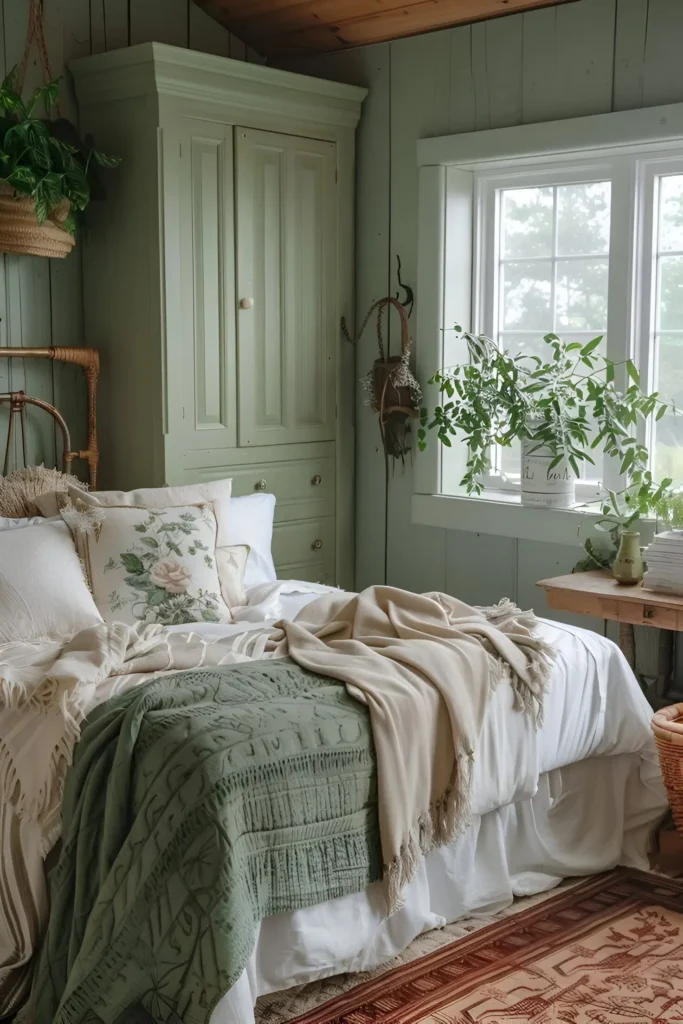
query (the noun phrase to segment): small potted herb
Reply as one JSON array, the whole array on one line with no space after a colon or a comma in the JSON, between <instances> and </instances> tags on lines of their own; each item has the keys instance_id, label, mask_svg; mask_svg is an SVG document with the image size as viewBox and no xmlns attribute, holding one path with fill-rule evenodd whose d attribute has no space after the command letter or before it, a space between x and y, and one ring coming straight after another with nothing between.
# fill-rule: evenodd
<instances>
[{"instance_id":1,"label":"small potted herb","mask_svg":"<svg viewBox=\"0 0 683 1024\"><path fill-rule=\"evenodd\" d=\"M0 84L0 251L65 258L73 246L77 215L86 208L91 199L103 193L96 167L115 167L120 159L95 150L88 140L81 142L74 126L64 118L50 118L58 103L59 79L35 90L26 102L16 90L16 69ZM37 116L40 110L45 111L45 118Z\"/></svg>"}]
</instances>

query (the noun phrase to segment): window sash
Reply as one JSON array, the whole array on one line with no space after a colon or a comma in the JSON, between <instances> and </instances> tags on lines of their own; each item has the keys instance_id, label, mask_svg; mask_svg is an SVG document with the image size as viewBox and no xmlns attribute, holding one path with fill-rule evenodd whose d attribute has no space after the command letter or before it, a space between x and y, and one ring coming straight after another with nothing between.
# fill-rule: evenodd
<instances>
[{"instance_id":1,"label":"window sash","mask_svg":"<svg viewBox=\"0 0 683 1024\"><path fill-rule=\"evenodd\" d=\"M638 187L636 201L641 228L641 236L638 254L638 301L636 313L636 361L642 380L649 390L656 390L658 386L658 337L667 333L678 334L683 332L659 330L657 323L657 309L659 297L657 291L659 210L658 205L658 184L661 177L673 174L683 174L683 152L640 160ZM656 449L656 423L651 419L644 433L644 441L650 449L653 472ZM683 481L674 481L674 485L682 485ZM666 255L675 255L667 251Z\"/></svg>"},{"instance_id":2,"label":"window sash","mask_svg":"<svg viewBox=\"0 0 683 1024\"><path fill-rule=\"evenodd\" d=\"M640 371L643 387L653 391L657 382L657 352L655 329L656 300L656 248L658 217L656 198L658 178L665 174L683 173L683 147L661 154L639 150L628 154L588 160L581 153L539 166L489 167L472 173L472 231L471 316L468 324L473 332L495 337L498 333L498 269L500 262L498 230L500 190L511 188L549 186L602 180L611 182L610 256L608 286L607 356L618 364L631 357ZM483 482L487 488L502 490L520 490L519 481L494 471ZM624 483L613 460L606 460L603 484L616 490ZM577 500L594 500L598 495L596 480L578 480ZM654 424L639 425L638 439L650 447L654 461ZM442 476L444 493L455 493L453 474L444 466ZM617 386L626 387L625 368L617 367ZM457 459L462 467L464 457L442 452L445 461ZM455 354L444 338L444 353L449 352L451 365ZM449 238L447 232L445 265L447 271ZM447 302L444 323L449 326ZM451 244L459 244L454 232ZM448 294L448 275L445 290Z\"/></svg>"},{"instance_id":3,"label":"window sash","mask_svg":"<svg viewBox=\"0 0 683 1024\"><path fill-rule=\"evenodd\" d=\"M624 358L623 350L616 352L617 341L613 339L610 324L619 317L615 302L623 301L624 289L623 275L629 272L625 259L615 259L615 243L623 248L623 240L615 226L616 214L615 203L623 203L624 189L620 188L623 166L619 160L592 160L579 159L542 167L518 167L515 172L492 170L476 173L474 186L476 254L473 277L473 330L493 338L504 332L499 329L499 268L502 262L500 251L501 191L521 187L554 187L570 184L582 184L597 181L609 181L611 188L610 248L609 258L607 356L615 361ZM604 474L600 479L577 480L577 499L583 501L596 500L600 493L599 483L614 487L618 481L613 469L605 459ZM505 476L500 469L500 450L494 453L492 471L483 482L486 488L521 491L521 480ZM554 313L557 213L555 208L553 220L553 253L546 259L553 267L551 307ZM554 329L553 324L548 324L548 332ZM509 333L523 333L511 329Z\"/></svg>"}]
</instances>

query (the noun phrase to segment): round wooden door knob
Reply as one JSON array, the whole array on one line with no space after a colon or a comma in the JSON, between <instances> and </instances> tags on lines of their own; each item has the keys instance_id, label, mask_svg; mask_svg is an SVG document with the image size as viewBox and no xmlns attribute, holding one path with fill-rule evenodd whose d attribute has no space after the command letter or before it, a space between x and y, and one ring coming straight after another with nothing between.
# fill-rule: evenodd
<instances>
[{"instance_id":1,"label":"round wooden door knob","mask_svg":"<svg viewBox=\"0 0 683 1024\"><path fill-rule=\"evenodd\" d=\"M254 305L254 299L250 297L240 299L240 308L244 310L251 309Z\"/></svg>"}]
</instances>

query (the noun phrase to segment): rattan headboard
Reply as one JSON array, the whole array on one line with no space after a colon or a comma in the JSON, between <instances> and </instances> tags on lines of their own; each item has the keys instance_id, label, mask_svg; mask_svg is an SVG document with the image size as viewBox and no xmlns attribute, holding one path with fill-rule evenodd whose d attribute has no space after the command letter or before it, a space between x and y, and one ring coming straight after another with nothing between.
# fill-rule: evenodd
<instances>
[{"instance_id":1,"label":"rattan headboard","mask_svg":"<svg viewBox=\"0 0 683 1024\"><path fill-rule=\"evenodd\" d=\"M0 404L9 405L9 421L3 469L3 475L7 472L14 433L14 423L18 416L21 431L23 459L26 465L26 445L25 414L27 406L34 406L44 410L52 416L61 432L63 443L63 468L66 473L70 471L75 459L87 460L90 488L96 489L99 457L96 420L97 385L99 373L99 355L96 349L82 347L16 348L0 348L0 358L45 359L81 366L85 374L87 389L87 449L78 451L72 451L70 433L64 417L56 407L45 401L28 396L22 391L14 391L0 394Z\"/></svg>"}]
</instances>

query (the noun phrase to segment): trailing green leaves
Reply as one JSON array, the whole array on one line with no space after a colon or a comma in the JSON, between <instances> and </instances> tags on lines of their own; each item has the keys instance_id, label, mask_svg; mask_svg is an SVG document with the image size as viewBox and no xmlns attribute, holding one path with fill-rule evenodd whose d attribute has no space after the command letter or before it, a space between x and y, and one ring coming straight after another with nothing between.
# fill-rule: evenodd
<instances>
[{"instance_id":1,"label":"trailing green leaves","mask_svg":"<svg viewBox=\"0 0 683 1024\"><path fill-rule=\"evenodd\" d=\"M59 79L37 88L27 101L23 101L16 88L16 68L0 84L0 178L16 192L34 199L37 222L41 225L62 203L69 203L69 211L64 224L66 230L73 232L76 226L76 214L85 209L94 195L103 195L103 190L94 166L112 168L120 162L119 158L97 151L90 145L81 142L73 125L63 119L52 120L50 116L58 103ZM37 113L43 110L47 119L38 118Z\"/></svg>"},{"instance_id":2,"label":"trailing green leaves","mask_svg":"<svg viewBox=\"0 0 683 1024\"><path fill-rule=\"evenodd\" d=\"M431 413L426 408L421 409L418 448L425 450L428 432L434 429L440 442L449 447L456 435L467 445L468 457L462 483L468 493L481 493L481 477L490 470L490 454L494 446L509 447L515 440L528 441L530 451L545 449L552 455L551 467L566 459L577 477L583 463L595 464L590 451L601 451L618 462L622 474L641 487L648 464L648 449L637 441L637 425L655 415L659 419L672 407L661 401L657 393L646 395L641 391L639 373L630 359L624 363L629 386L622 392L615 384L616 364L599 353L602 335L585 343L565 343L553 332L543 337L550 350L548 359L525 355L511 356L486 337L460 332L466 343L470 361L436 373L430 382L449 400ZM653 500L654 485L643 494L642 502Z\"/></svg>"}]
</instances>

